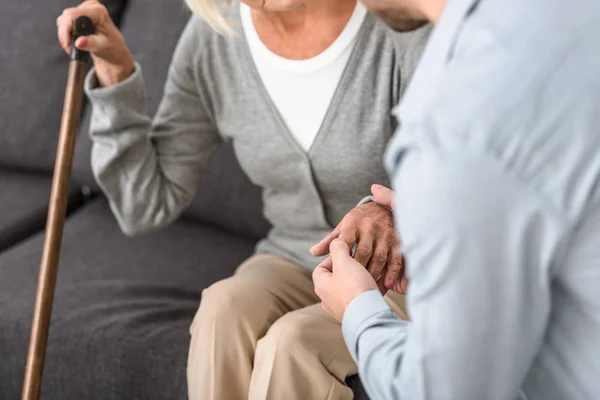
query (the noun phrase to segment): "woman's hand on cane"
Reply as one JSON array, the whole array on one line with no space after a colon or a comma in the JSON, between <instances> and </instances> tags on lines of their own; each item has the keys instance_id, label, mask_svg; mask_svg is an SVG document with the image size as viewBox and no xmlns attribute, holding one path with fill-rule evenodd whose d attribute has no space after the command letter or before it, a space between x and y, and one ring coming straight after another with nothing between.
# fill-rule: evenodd
<instances>
[{"instance_id":1,"label":"woman's hand on cane","mask_svg":"<svg viewBox=\"0 0 600 400\"><path fill-rule=\"evenodd\" d=\"M104 87L116 84L124 80L132 74L135 68L134 60L119 30L113 23L105 6L96 0L87 0L76 7L65 9L57 19L58 36L61 46L69 54L71 50L71 34L74 21L80 16L84 15L89 17L94 22L95 28L95 34L87 36L81 36L76 40L75 47L90 53L93 61L99 85Z\"/></svg>"}]
</instances>

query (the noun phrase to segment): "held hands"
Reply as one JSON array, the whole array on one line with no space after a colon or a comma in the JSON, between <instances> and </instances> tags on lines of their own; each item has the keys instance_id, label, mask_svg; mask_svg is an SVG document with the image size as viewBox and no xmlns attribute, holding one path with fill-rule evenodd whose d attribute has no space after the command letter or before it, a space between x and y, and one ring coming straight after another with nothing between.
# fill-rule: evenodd
<instances>
[{"instance_id":1,"label":"held hands","mask_svg":"<svg viewBox=\"0 0 600 400\"><path fill-rule=\"evenodd\" d=\"M124 80L132 74L135 68L133 58L120 32L111 19L105 6L96 0L86 0L77 7L65 9L57 19L58 37L62 48L69 54L71 50L71 32L74 21L79 17L85 15L93 21L95 26L95 34L78 38L74 45L79 49L89 52L94 63L96 75L100 86L108 86L116 84Z\"/></svg>"},{"instance_id":2,"label":"held hands","mask_svg":"<svg viewBox=\"0 0 600 400\"><path fill-rule=\"evenodd\" d=\"M322 301L322 305L324 310L341 323L345 312L351 301L362 293L373 290L378 290L378 286L371 274L358 262L350 256L350 248L342 239L336 239L331 242L329 251L332 263L326 264L322 264L315 269L313 273L313 279L315 287L315 292Z\"/></svg>"},{"instance_id":3,"label":"held hands","mask_svg":"<svg viewBox=\"0 0 600 400\"><path fill-rule=\"evenodd\" d=\"M375 280L380 291L384 294L389 289L405 294L408 282L403 277L403 258L399 250L399 240L395 231L392 213L384 207L393 208L393 191L380 185L372 185L372 193L377 203L368 203L358 207L349 212L335 229L320 242L311 248L311 253L315 256L322 256L330 253L330 246L335 239L341 239L350 249L356 244L354 260L367 269ZM332 254L318 267L332 270Z\"/></svg>"}]
</instances>

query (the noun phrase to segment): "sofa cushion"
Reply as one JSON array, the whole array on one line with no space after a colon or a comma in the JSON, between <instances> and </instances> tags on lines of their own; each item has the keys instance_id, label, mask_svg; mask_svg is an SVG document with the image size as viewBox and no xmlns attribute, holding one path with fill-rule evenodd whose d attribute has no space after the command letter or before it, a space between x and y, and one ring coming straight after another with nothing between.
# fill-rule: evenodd
<instances>
[{"instance_id":1,"label":"sofa cushion","mask_svg":"<svg viewBox=\"0 0 600 400\"><path fill-rule=\"evenodd\" d=\"M347 381L348 384L352 389L354 393L354 399L357 400L369 400L369 398L362 384L358 375L357 375L350 377Z\"/></svg>"},{"instance_id":2,"label":"sofa cushion","mask_svg":"<svg viewBox=\"0 0 600 400\"><path fill-rule=\"evenodd\" d=\"M17 172L0 171L0 251L4 250L29 236L43 229L46 221L51 181L51 176ZM69 208L75 208L83 202L83 196L80 191L75 188L71 188L69 200Z\"/></svg>"},{"instance_id":3,"label":"sofa cushion","mask_svg":"<svg viewBox=\"0 0 600 400\"><path fill-rule=\"evenodd\" d=\"M256 239L264 237L270 226L262 214L262 202L260 189L252 184L237 162L232 146L228 144L214 156L208 172L199 183L197 196L184 217L218 226L237 233ZM188 20L190 14L182 7L175 6L171 3L154 0L130 0L121 28L124 37L135 58L142 65L148 99L148 112L154 114L162 97L165 80L172 55L180 34ZM98 192L99 188L94 180L90 164L90 156L92 143L89 137L89 128L91 109L86 109L82 123L83 133L78 140L73 174L76 182Z\"/></svg>"},{"instance_id":4,"label":"sofa cushion","mask_svg":"<svg viewBox=\"0 0 600 400\"><path fill-rule=\"evenodd\" d=\"M62 110L69 59L58 43L56 31L56 18L60 15L64 8L76 6L80 0L2 0L0 16L0 165L32 170L49 171L53 169ZM104 0L114 19L118 19L126 0Z\"/></svg>"},{"instance_id":5,"label":"sofa cushion","mask_svg":"<svg viewBox=\"0 0 600 400\"><path fill-rule=\"evenodd\" d=\"M189 326L198 306L203 288L232 274L237 265L252 253L254 242L218 230L181 221L154 235L130 239L122 235L105 201L101 199L92 202L73 214L66 224L42 388L42 398L46 400L81 399L123 400L182 399L186 397L186 361L189 342ZM38 236L0 255L0 399L17 399L20 393L27 349L39 262L43 238Z\"/></svg>"},{"instance_id":6,"label":"sofa cushion","mask_svg":"<svg viewBox=\"0 0 600 400\"><path fill-rule=\"evenodd\" d=\"M130 239L121 234L104 199L97 199L81 209L68 220L64 235L41 397L46 400L81 399L123 400L186 399L186 362L189 343L189 327L199 303L202 289L232 274L237 265L252 253L253 242L215 229L181 221L154 235ZM22 383L43 237L40 235L0 255L0 360L0 399L18 398ZM350 378L350 382L359 400L365 399L358 378Z\"/></svg>"}]
</instances>

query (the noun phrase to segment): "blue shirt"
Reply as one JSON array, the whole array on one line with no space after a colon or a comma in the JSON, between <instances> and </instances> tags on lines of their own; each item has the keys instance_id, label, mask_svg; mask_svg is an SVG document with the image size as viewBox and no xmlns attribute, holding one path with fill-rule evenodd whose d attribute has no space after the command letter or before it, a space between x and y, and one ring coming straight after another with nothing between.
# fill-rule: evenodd
<instances>
[{"instance_id":1,"label":"blue shirt","mask_svg":"<svg viewBox=\"0 0 600 400\"><path fill-rule=\"evenodd\" d=\"M388 150L386 164L394 182L397 223L410 281L407 301L410 323L397 319L378 292L365 292L350 304L343 318L343 333L371 399L495 400L500 399L559 400L600 399L600 0L449 0L401 105L394 111L401 125Z\"/></svg>"}]
</instances>

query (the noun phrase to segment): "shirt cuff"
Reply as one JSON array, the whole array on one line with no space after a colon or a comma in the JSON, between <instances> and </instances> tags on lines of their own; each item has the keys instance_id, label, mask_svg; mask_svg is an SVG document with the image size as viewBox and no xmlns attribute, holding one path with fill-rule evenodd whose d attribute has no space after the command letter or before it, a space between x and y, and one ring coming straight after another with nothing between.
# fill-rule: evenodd
<instances>
[{"instance_id":1,"label":"shirt cuff","mask_svg":"<svg viewBox=\"0 0 600 400\"><path fill-rule=\"evenodd\" d=\"M369 196L367 196L360 201L359 202L356 206L357 207L358 207L365 204L372 202L376 202L373 196L371 195Z\"/></svg>"},{"instance_id":2,"label":"shirt cuff","mask_svg":"<svg viewBox=\"0 0 600 400\"><path fill-rule=\"evenodd\" d=\"M390 208L382 204L377 202L373 196L372 195L364 198L355 206L358 207L359 207L365 204L372 202L376 203L390 211L392 214L393 215L394 215L394 211Z\"/></svg>"},{"instance_id":3,"label":"shirt cuff","mask_svg":"<svg viewBox=\"0 0 600 400\"><path fill-rule=\"evenodd\" d=\"M124 80L116 84L105 87L99 87L96 73L94 67L89 71L84 82L84 88L85 92L93 106L107 107L117 109L124 107L128 109L133 106L137 108L145 108L146 96L144 83L140 65L136 61L134 72Z\"/></svg>"},{"instance_id":4,"label":"shirt cuff","mask_svg":"<svg viewBox=\"0 0 600 400\"><path fill-rule=\"evenodd\" d=\"M358 351L358 342L360 335L372 318L383 312L391 312L391 309L378 290L373 290L362 293L352 300L345 311L342 322L342 330L345 341L353 358L357 363Z\"/></svg>"}]
</instances>

